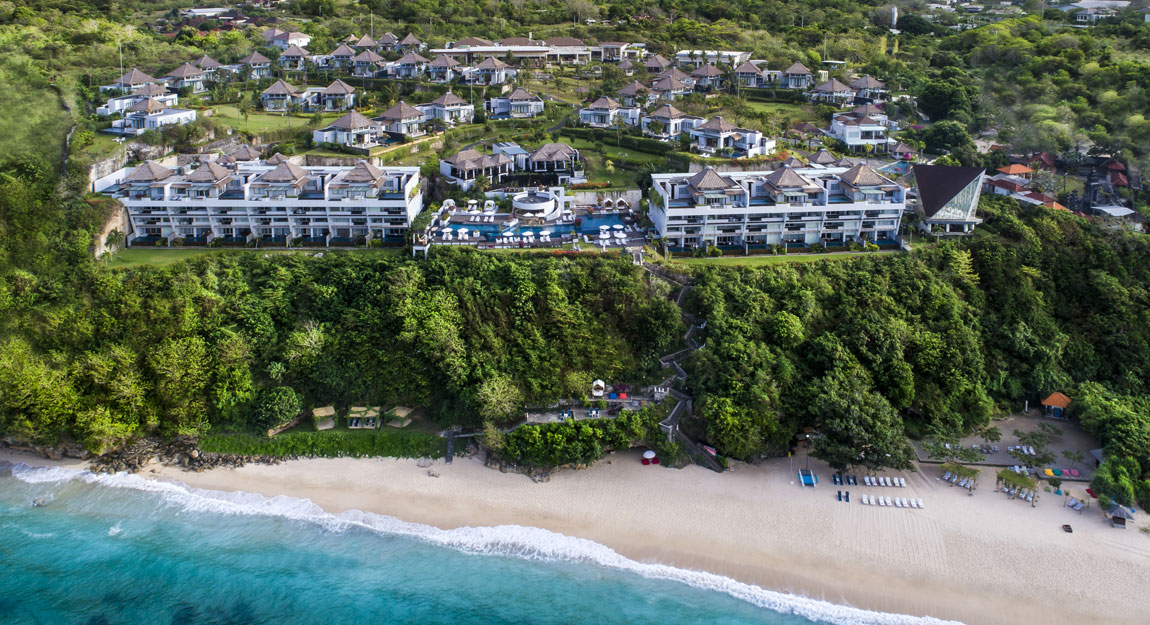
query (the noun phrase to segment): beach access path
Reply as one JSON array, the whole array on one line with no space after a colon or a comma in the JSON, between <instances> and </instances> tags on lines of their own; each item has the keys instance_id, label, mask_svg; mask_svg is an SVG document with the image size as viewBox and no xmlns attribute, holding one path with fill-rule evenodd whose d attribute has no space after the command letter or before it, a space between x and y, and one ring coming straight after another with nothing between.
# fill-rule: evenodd
<instances>
[{"instance_id":1,"label":"beach access path","mask_svg":"<svg viewBox=\"0 0 1150 625\"><path fill-rule=\"evenodd\" d=\"M1143 625L1150 608L1150 537L1137 528L1111 530L1096 507L1080 514L1063 507L1061 499L1046 493L1036 508L993 491L994 473L987 468L974 495L937 481L938 469L927 464L922 472L902 472L907 488L850 487L852 504L837 502L827 467L812 459L809 466L821 476L819 488L799 488L785 457L756 466L733 463L734 471L720 474L693 465L680 470L640 465L638 451L617 452L586 470L556 472L548 483L538 484L523 476L486 469L476 458L457 458L451 465L435 462L436 479L410 459L315 459L196 473L155 465L142 476L178 481L200 488L308 498L331 513L358 509L443 528L506 525L532 526L599 542L632 559L709 571L768 588L879 611L932 616L977 625L1043 624ZM857 502L866 493L923 498L926 510L866 507ZM48 464L43 458L0 451L0 459ZM1139 511L1135 525L1147 527L1147 515ZM802 456L794 458L794 469L807 465ZM1075 533L1063 533L1062 524L1072 524Z\"/></svg>"}]
</instances>

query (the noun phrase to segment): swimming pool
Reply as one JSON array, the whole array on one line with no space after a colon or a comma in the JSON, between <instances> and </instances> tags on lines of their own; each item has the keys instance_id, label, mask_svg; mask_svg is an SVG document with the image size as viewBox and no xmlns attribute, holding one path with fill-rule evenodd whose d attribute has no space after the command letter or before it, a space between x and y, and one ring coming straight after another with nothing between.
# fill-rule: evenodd
<instances>
[{"instance_id":1,"label":"swimming pool","mask_svg":"<svg viewBox=\"0 0 1150 625\"><path fill-rule=\"evenodd\" d=\"M616 214L605 214L603 215L587 215L576 218L581 220L577 228L573 222L563 222L539 226L526 226L522 225L510 228L498 224L482 223L474 223L452 224L452 230L457 233L460 228L467 228L471 234L481 233L487 241L493 241L502 233L510 231L518 235L530 231L537 236L541 231L548 230L557 238L575 231L581 235L598 235L600 226L612 227L624 223L620 215Z\"/></svg>"}]
</instances>

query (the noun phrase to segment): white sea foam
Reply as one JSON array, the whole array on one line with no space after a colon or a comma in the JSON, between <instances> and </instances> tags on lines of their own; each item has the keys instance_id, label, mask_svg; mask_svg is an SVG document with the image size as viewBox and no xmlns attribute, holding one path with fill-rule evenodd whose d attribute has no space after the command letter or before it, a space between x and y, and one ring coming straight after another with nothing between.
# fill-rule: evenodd
<instances>
[{"instance_id":1,"label":"white sea foam","mask_svg":"<svg viewBox=\"0 0 1150 625\"><path fill-rule=\"evenodd\" d=\"M121 522L118 522L110 528L109 528L108 532L108 536L113 537L120 535L123 531L122 527Z\"/></svg>"},{"instance_id":2,"label":"white sea foam","mask_svg":"<svg viewBox=\"0 0 1150 625\"><path fill-rule=\"evenodd\" d=\"M679 582L696 588L722 593L766 609L835 625L962 625L955 621L890 613L875 612L770 590L711 573L631 560L598 543L533 527L510 525L490 527L468 527L446 530L355 510L336 515L325 512L310 500L283 496L267 497L255 493L216 491L192 488L178 483L162 482L130 474L101 475L56 467L31 467L16 464L11 475L27 483L59 483L72 480L108 487L155 493L167 504L182 511L219 514L279 517L316 524L329 531L342 532L354 527L366 528L383 534L405 536L471 554L514 557L528 560L584 562L637 574L647 578Z\"/></svg>"}]
</instances>

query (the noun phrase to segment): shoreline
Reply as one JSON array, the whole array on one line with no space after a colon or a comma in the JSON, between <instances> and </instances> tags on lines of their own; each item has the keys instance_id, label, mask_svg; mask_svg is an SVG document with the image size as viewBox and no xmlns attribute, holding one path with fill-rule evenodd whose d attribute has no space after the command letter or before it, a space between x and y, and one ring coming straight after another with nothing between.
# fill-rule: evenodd
<instances>
[{"instance_id":1,"label":"shoreline","mask_svg":"<svg viewBox=\"0 0 1150 625\"><path fill-rule=\"evenodd\" d=\"M679 470L642 466L635 451L616 453L585 470L556 472L547 483L538 484L523 475L490 470L475 458L457 458L453 465L435 461L436 479L410 459L314 459L193 473L152 463L139 476L181 482L196 488L308 498L329 513L360 510L449 530L469 526L522 525L599 542L630 559L716 573L765 588L870 610L961 621L967 625L1093 623L1133 624L1150 611L1150 598L1141 590L1150 586L1150 537L1136 529L1110 529L1095 506L1080 515L1063 507L1061 498L1045 492L1037 508L992 492L993 472L984 472L983 485L972 497L935 479L935 468L903 474L907 489L829 486L806 490L793 484L785 458L755 466L736 464L733 472L719 474L694 466ZM859 504L861 493L923 497L926 510L879 508ZM4 449L0 460L83 469L83 461L55 461ZM851 490L853 503L836 502L834 490ZM819 474L830 475L824 464L810 462ZM1074 526L1074 534L1061 532L1064 522Z\"/></svg>"}]
</instances>

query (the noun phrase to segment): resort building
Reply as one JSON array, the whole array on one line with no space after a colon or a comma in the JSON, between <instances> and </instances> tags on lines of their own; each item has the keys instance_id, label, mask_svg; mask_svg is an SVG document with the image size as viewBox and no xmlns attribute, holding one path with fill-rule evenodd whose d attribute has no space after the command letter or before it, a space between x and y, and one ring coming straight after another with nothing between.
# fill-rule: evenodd
<instances>
[{"instance_id":1,"label":"resort building","mask_svg":"<svg viewBox=\"0 0 1150 625\"><path fill-rule=\"evenodd\" d=\"M724 73L713 64L707 64L699 67L692 71L690 77L694 80L696 89L707 90L715 90L720 89L724 86L725 78Z\"/></svg>"},{"instance_id":2,"label":"resort building","mask_svg":"<svg viewBox=\"0 0 1150 625\"><path fill-rule=\"evenodd\" d=\"M129 224L128 243L189 243L204 245L216 240L240 245L257 240L270 244L289 245L298 238L309 244L360 244L372 238L401 242L423 201L418 167L389 167L381 169L362 161L353 167L300 167L283 158L266 161L233 161L231 168L215 163L203 163L193 170L170 169L150 161L136 167L123 169L106 179L97 191L118 199L128 212Z\"/></svg>"},{"instance_id":3,"label":"resort building","mask_svg":"<svg viewBox=\"0 0 1150 625\"><path fill-rule=\"evenodd\" d=\"M311 43L311 36L298 32L290 32L272 28L266 30L261 34L267 43L280 49L285 50L293 46L297 46L304 48Z\"/></svg>"},{"instance_id":4,"label":"resort building","mask_svg":"<svg viewBox=\"0 0 1150 625\"><path fill-rule=\"evenodd\" d=\"M589 63L592 57L591 51L581 40L571 37L552 37L545 40L544 44L548 47L546 61L566 65L581 65Z\"/></svg>"},{"instance_id":5,"label":"resort building","mask_svg":"<svg viewBox=\"0 0 1150 625\"><path fill-rule=\"evenodd\" d=\"M435 119L442 120L448 125L472 122L474 115L474 106L465 100L449 91L430 103L417 105L414 107L423 113L425 122Z\"/></svg>"},{"instance_id":6,"label":"resort building","mask_svg":"<svg viewBox=\"0 0 1150 625\"><path fill-rule=\"evenodd\" d=\"M424 134L423 124L425 120L424 112L401 101L383 113L377 120L381 122L384 130L392 134L408 138L422 136Z\"/></svg>"},{"instance_id":7,"label":"resort building","mask_svg":"<svg viewBox=\"0 0 1150 625\"><path fill-rule=\"evenodd\" d=\"M917 192L916 211L920 218L919 228L927 233L942 236L969 235L981 220L975 216L981 192L984 169L979 167L956 167L916 164L912 166Z\"/></svg>"},{"instance_id":8,"label":"resort building","mask_svg":"<svg viewBox=\"0 0 1150 625\"><path fill-rule=\"evenodd\" d=\"M591 48L592 58L606 62L620 63L620 69L624 62L636 61L642 58L644 50L644 45L640 44L623 42L601 42L599 46Z\"/></svg>"},{"instance_id":9,"label":"resort building","mask_svg":"<svg viewBox=\"0 0 1150 625\"><path fill-rule=\"evenodd\" d=\"M603 96L585 108L580 110L579 114L581 123L594 128L608 128L625 125L638 126L640 118L640 108L632 106L625 106L608 97Z\"/></svg>"},{"instance_id":10,"label":"resort building","mask_svg":"<svg viewBox=\"0 0 1150 625\"><path fill-rule=\"evenodd\" d=\"M185 63L166 75L164 78L169 88L179 90L187 90L193 93L199 93L205 90L203 72L197 67L189 63Z\"/></svg>"},{"instance_id":11,"label":"resort building","mask_svg":"<svg viewBox=\"0 0 1150 625\"><path fill-rule=\"evenodd\" d=\"M400 52L412 52L421 50L425 48L425 44L421 41L412 33L409 33L395 45L395 49Z\"/></svg>"},{"instance_id":12,"label":"resort building","mask_svg":"<svg viewBox=\"0 0 1150 625\"><path fill-rule=\"evenodd\" d=\"M693 91L692 87L686 84L682 81L672 76L668 76L654 82L651 88L651 93L660 99L670 101L678 97L689 95Z\"/></svg>"},{"instance_id":13,"label":"resort building","mask_svg":"<svg viewBox=\"0 0 1150 625\"><path fill-rule=\"evenodd\" d=\"M729 156L735 158L746 158L766 155L774 152L777 143L772 139L764 137L761 131L738 127L719 116L717 116L689 130L693 149L703 154Z\"/></svg>"},{"instance_id":14,"label":"resort building","mask_svg":"<svg viewBox=\"0 0 1150 625\"><path fill-rule=\"evenodd\" d=\"M747 61L735 68L735 76L740 86L748 88L760 88L763 84L763 74L761 69L751 61Z\"/></svg>"},{"instance_id":15,"label":"resort building","mask_svg":"<svg viewBox=\"0 0 1150 625\"><path fill-rule=\"evenodd\" d=\"M492 56L489 56L477 65L473 71L468 74L467 81L476 85L496 85L503 84L515 76L516 71L507 64L499 60Z\"/></svg>"},{"instance_id":16,"label":"resort building","mask_svg":"<svg viewBox=\"0 0 1150 625\"><path fill-rule=\"evenodd\" d=\"M544 111L544 103L541 98L519 87L507 95L490 98L487 102L487 113L494 118L533 118L540 114Z\"/></svg>"},{"instance_id":17,"label":"resort building","mask_svg":"<svg viewBox=\"0 0 1150 625\"><path fill-rule=\"evenodd\" d=\"M883 99L888 93L885 87L885 83L874 78L868 75L864 75L851 81L849 85L855 92L857 97L872 101Z\"/></svg>"},{"instance_id":18,"label":"resort building","mask_svg":"<svg viewBox=\"0 0 1150 625\"><path fill-rule=\"evenodd\" d=\"M270 77L271 73L271 60L258 52L253 52L239 61L239 64L242 68L247 78L255 80Z\"/></svg>"},{"instance_id":19,"label":"resort building","mask_svg":"<svg viewBox=\"0 0 1150 625\"><path fill-rule=\"evenodd\" d=\"M667 141L677 138L681 133L689 131L703 122L702 118L688 115L669 104L666 104L641 117L641 127L644 134L660 140Z\"/></svg>"},{"instance_id":20,"label":"resort building","mask_svg":"<svg viewBox=\"0 0 1150 625\"><path fill-rule=\"evenodd\" d=\"M155 100L165 108L174 108L178 102L178 95L159 85L153 84L147 84L127 95L109 98L105 104L97 108L97 114L101 116L110 116L126 112L133 106L140 102L147 100Z\"/></svg>"},{"instance_id":21,"label":"resort building","mask_svg":"<svg viewBox=\"0 0 1150 625\"><path fill-rule=\"evenodd\" d=\"M547 143L531 153L527 158L527 169L532 172L539 173L552 173L570 176L576 171L576 165L580 160L580 154L575 148L563 143Z\"/></svg>"},{"instance_id":22,"label":"resort building","mask_svg":"<svg viewBox=\"0 0 1150 625\"><path fill-rule=\"evenodd\" d=\"M505 175L515 170L516 166L513 158L504 154L485 155L473 149L469 149L460 152L453 156L440 161L440 172L448 181L459 186L465 191L470 190L477 178L484 177L493 185L501 184Z\"/></svg>"},{"instance_id":23,"label":"resort building","mask_svg":"<svg viewBox=\"0 0 1150 625\"><path fill-rule=\"evenodd\" d=\"M876 153L886 153L891 144L896 143L888 137L892 126L885 115L877 106L867 104L846 113L833 114L830 127L826 134L844 143L851 152L865 152L869 144Z\"/></svg>"},{"instance_id":24,"label":"resort building","mask_svg":"<svg viewBox=\"0 0 1150 625\"><path fill-rule=\"evenodd\" d=\"M712 65L721 64L729 66L737 66L750 60L750 53L739 51L701 50L681 50L675 54L676 66L692 68L708 64Z\"/></svg>"},{"instance_id":25,"label":"resort building","mask_svg":"<svg viewBox=\"0 0 1150 625\"><path fill-rule=\"evenodd\" d=\"M369 36L366 34L350 45L354 48L360 50L367 50L374 49L377 45L375 41Z\"/></svg>"},{"instance_id":26,"label":"resort building","mask_svg":"<svg viewBox=\"0 0 1150 625\"><path fill-rule=\"evenodd\" d=\"M636 106L641 107L649 104L652 100L651 90L640 82L635 81L618 90L619 101L626 106Z\"/></svg>"},{"instance_id":27,"label":"resort building","mask_svg":"<svg viewBox=\"0 0 1150 625\"><path fill-rule=\"evenodd\" d=\"M814 84L814 78L812 72L800 62L797 62L782 72L780 79L780 87L786 89L796 89L803 90L808 89Z\"/></svg>"},{"instance_id":28,"label":"resort building","mask_svg":"<svg viewBox=\"0 0 1150 625\"><path fill-rule=\"evenodd\" d=\"M389 31L385 33L376 41L378 48L382 51L390 52L394 50L399 41L398 37Z\"/></svg>"},{"instance_id":29,"label":"resort building","mask_svg":"<svg viewBox=\"0 0 1150 625\"><path fill-rule=\"evenodd\" d=\"M354 107L356 98L356 92L354 87L337 78L327 87L317 91L312 96L312 89L308 89L309 97L309 108L327 111L344 111Z\"/></svg>"},{"instance_id":30,"label":"resort building","mask_svg":"<svg viewBox=\"0 0 1150 625\"><path fill-rule=\"evenodd\" d=\"M461 65L458 61L446 55L441 54L427 65L427 74L429 81L439 83L445 83L450 82L456 78L459 74Z\"/></svg>"},{"instance_id":31,"label":"resort building","mask_svg":"<svg viewBox=\"0 0 1150 625\"><path fill-rule=\"evenodd\" d=\"M204 55L192 63L201 70L204 76L204 80L209 81L217 81L223 78L222 73L227 71L223 65L211 57Z\"/></svg>"},{"instance_id":32,"label":"resort building","mask_svg":"<svg viewBox=\"0 0 1150 625\"><path fill-rule=\"evenodd\" d=\"M100 92L110 91L133 92L147 85L154 84L158 82L155 78L133 67L110 85L104 85L100 86Z\"/></svg>"},{"instance_id":33,"label":"resort building","mask_svg":"<svg viewBox=\"0 0 1150 625\"><path fill-rule=\"evenodd\" d=\"M298 104L302 106L303 100L302 93L295 87L282 80L278 80L261 93L261 105L265 111L287 111L293 106Z\"/></svg>"},{"instance_id":34,"label":"resort building","mask_svg":"<svg viewBox=\"0 0 1150 625\"><path fill-rule=\"evenodd\" d=\"M309 55L308 51L298 46L293 46L282 52L276 62L282 71L296 72L305 71L307 66L306 62Z\"/></svg>"},{"instance_id":35,"label":"resort building","mask_svg":"<svg viewBox=\"0 0 1150 625\"><path fill-rule=\"evenodd\" d=\"M855 96L855 91L849 86L834 78L828 80L814 87L808 94L812 101L819 101L839 105L843 104L852 100Z\"/></svg>"},{"instance_id":36,"label":"resort building","mask_svg":"<svg viewBox=\"0 0 1150 625\"><path fill-rule=\"evenodd\" d=\"M380 144L384 133L384 128L380 122L372 120L353 110L348 112L333 122L325 128L314 130L312 140L314 144L331 143L360 148L369 148Z\"/></svg>"},{"instance_id":37,"label":"resort building","mask_svg":"<svg viewBox=\"0 0 1150 625\"><path fill-rule=\"evenodd\" d=\"M672 65L671 61L670 61L661 55L656 54L648 58L644 61L644 65L647 71L652 75L660 73Z\"/></svg>"},{"instance_id":38,"label":"resort building","mask_svg":"<svg viewBox=\"0 0 1150 625\"><path fill-rule=\"evenodd\" d=\"M196 110L168 108L157 99L144 99L137 102L128 108L121 119L113 120L112 125L107 132L128 136L137 136L149 130L158 130L165 126L185 124L197 120Z\"/></svg>"},{"instance_id":39,"label":"resort building","mask_svg":"<svg viewBox=\"0 0 1150 625\"><path fill-rule=\"evenodd\" d=\"M405 79L418 78L424 74L430 61L421 55L415 52L409 52L393 63L390 70L393 78Z\"/></svg>"},{"instance_id":40,"label":"resort building","mask_svg":"<svg viewBox=\"0 0 1150 625\"><path fill-rule=\"evenodd\" d=\"M652 174L652 186L659 199L651 205L649 215L659 235L673 249L709 246L750 248L778 244L804 248L816 244L839 246L851 241L869 241L888 244L896 241L905 204L905 190L862 164L851 168L801 168L783 167L774 171L718 172L709 166L699 173Z\"/></svg>"},{"instance_id":41,"label":"resort building","mask_svg":"<svg viewBox=\"0 0 1150 625\"><path fill-rule=\"evenodd\" d=\"M354 57L358 54L355 50L346 44L340 44L333 52L327 55L326 62L327 67L335 69L343 69L352 67Z\"/></svg>"},{"instance_id":42,"label":"resort building","mask_svg":"<svg viewBox=\"0 0 1150 625\"><path fill-rule=\"evenodd\" d=\"M384 60L382 56L370 49L365 49L352 58L353 75L357 77L363 77L370 78L375 76Z\"/></svg>"}]
</instances>

